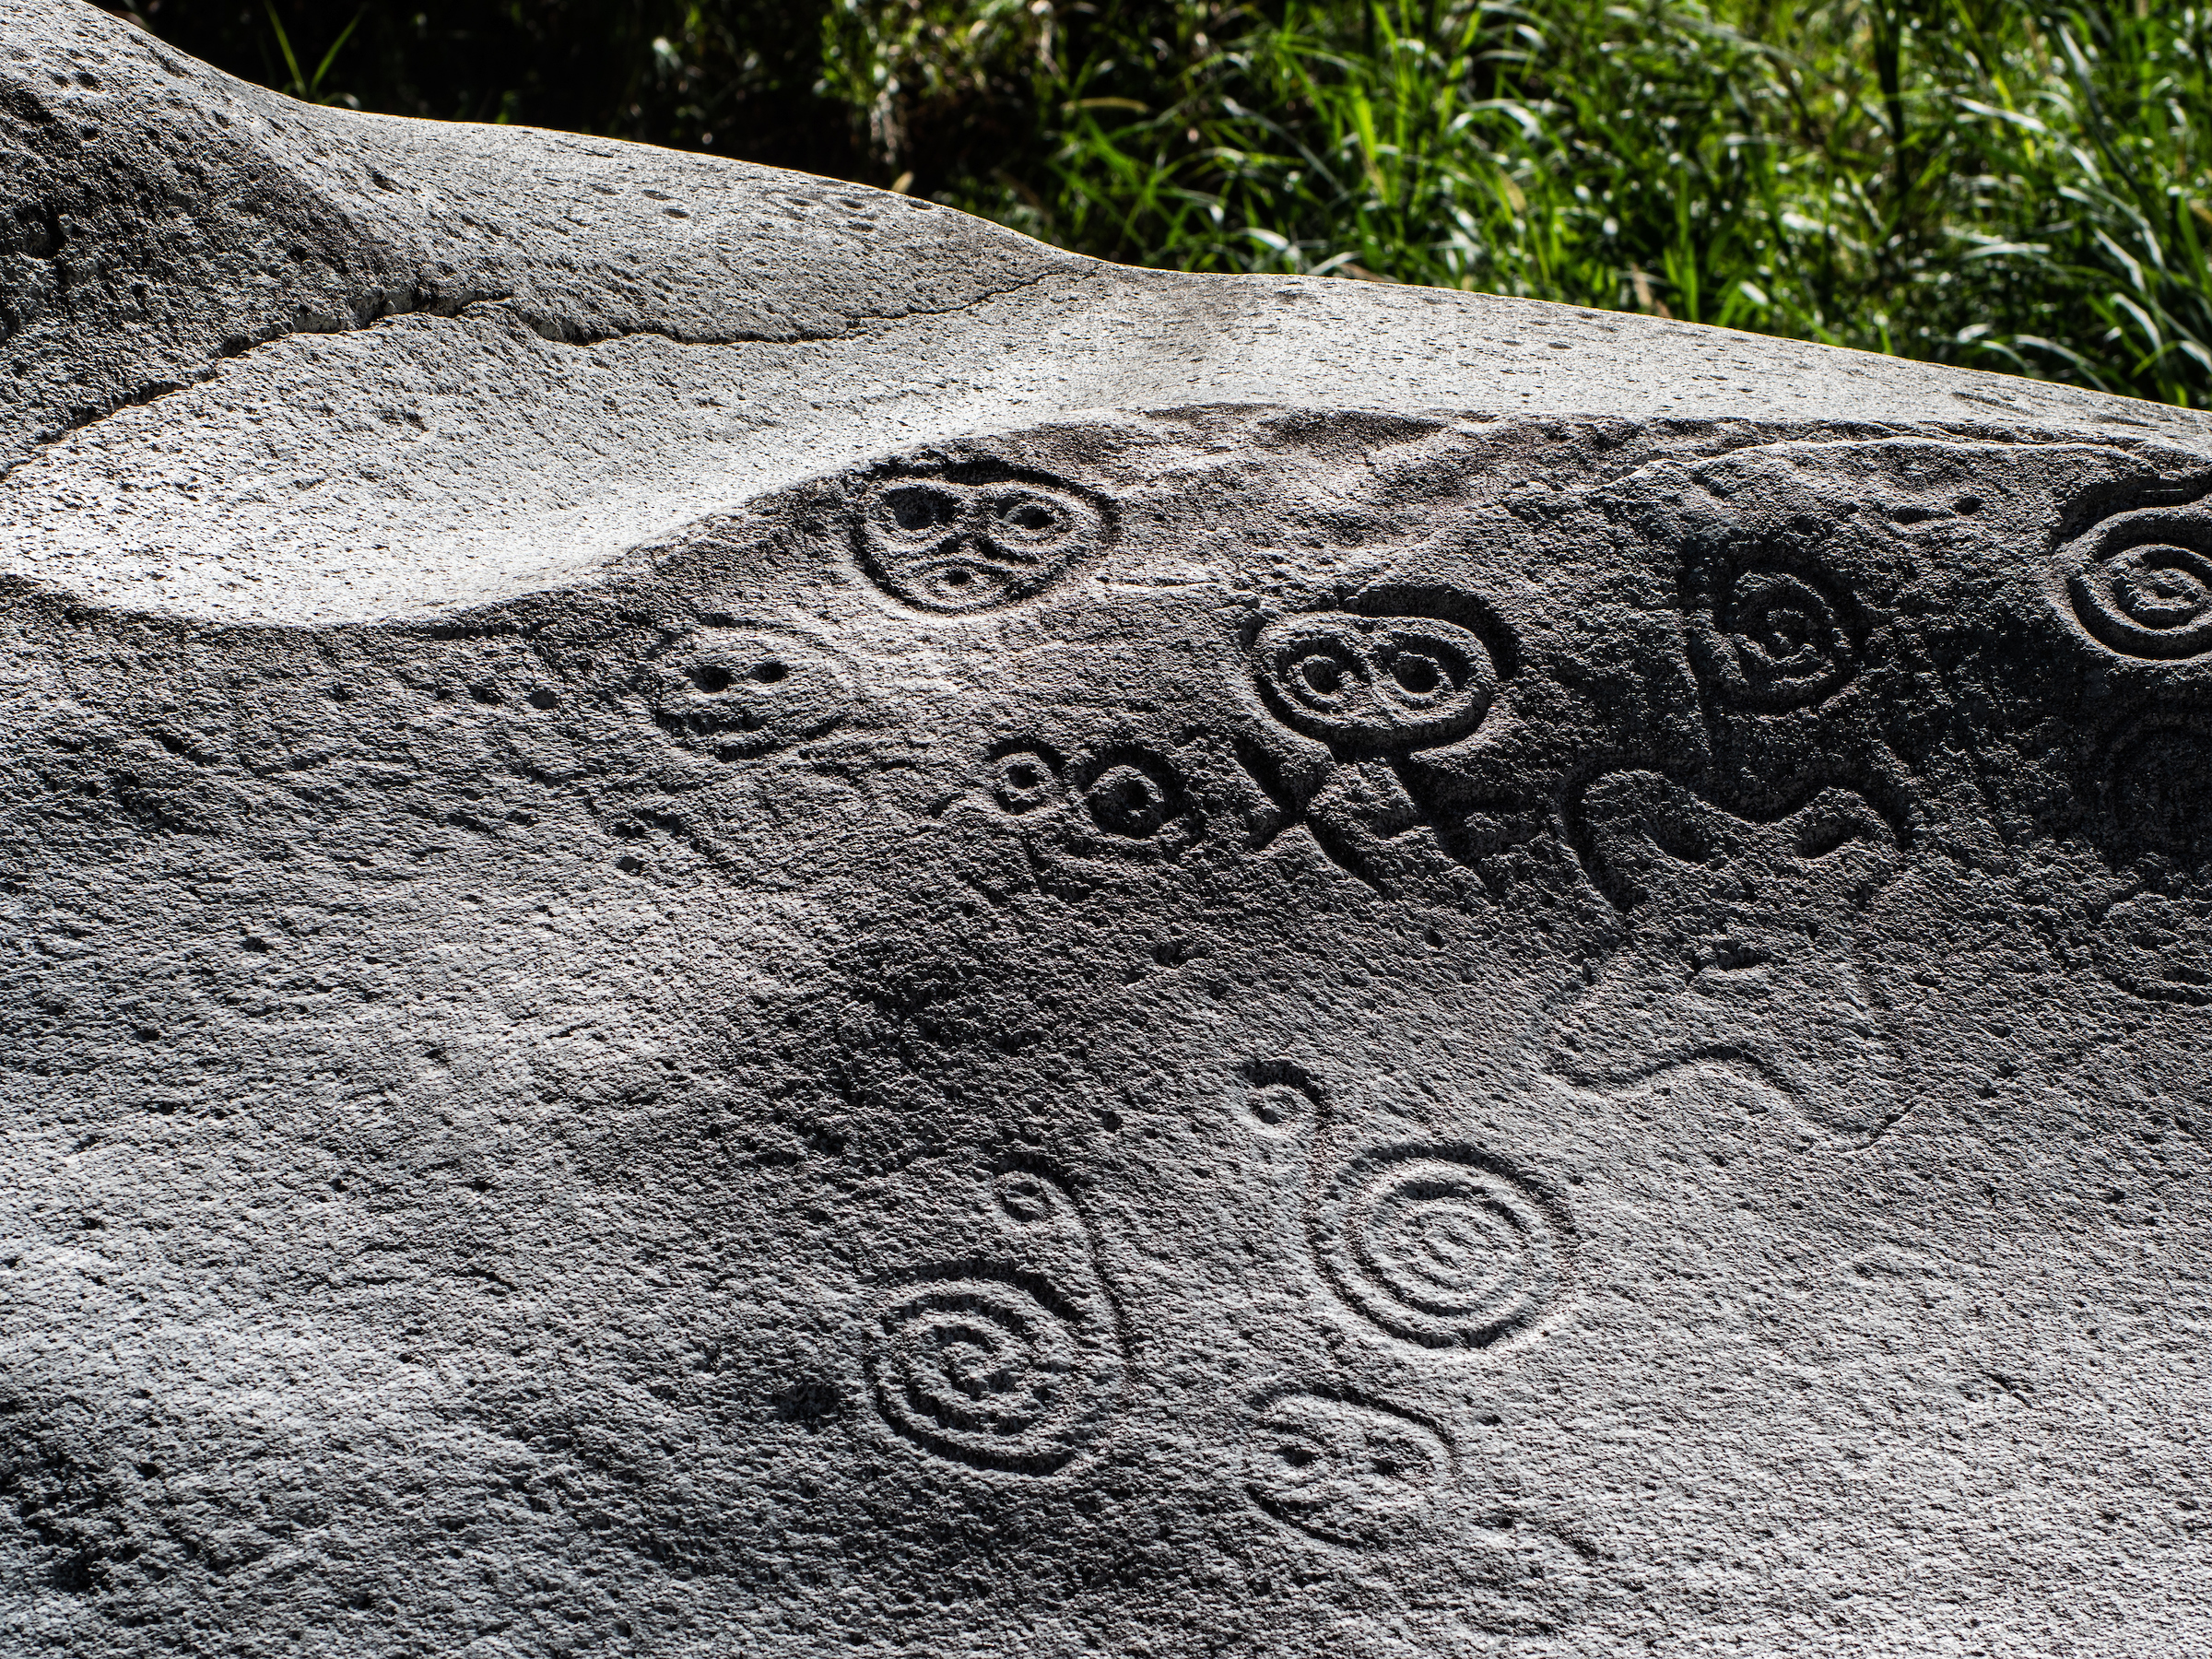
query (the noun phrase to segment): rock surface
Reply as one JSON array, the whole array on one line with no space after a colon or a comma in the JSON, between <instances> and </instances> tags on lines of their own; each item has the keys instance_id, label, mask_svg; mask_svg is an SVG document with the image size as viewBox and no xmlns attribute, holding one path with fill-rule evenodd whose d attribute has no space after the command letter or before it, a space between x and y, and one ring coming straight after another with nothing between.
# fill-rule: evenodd
<instances>
[{"instance_id":1,"label":"rock surface","mask_svg":"<svg viewBox=\"0 0 2212 1659\"><path fill-rule=\"evenodd\" d=\"M2212 1641L2205 1123L2212 1099L2212 433L2191 413L1653 320L1351 283L1183 277L1097 265L927 204L798 176L600 141L311 110L227 78L71 0L14 0L0 25L0 896L6 907L0 1233L0 1650L29 1654L1578 1653L2199 1654Z\"/></svg>"}]
</instances>

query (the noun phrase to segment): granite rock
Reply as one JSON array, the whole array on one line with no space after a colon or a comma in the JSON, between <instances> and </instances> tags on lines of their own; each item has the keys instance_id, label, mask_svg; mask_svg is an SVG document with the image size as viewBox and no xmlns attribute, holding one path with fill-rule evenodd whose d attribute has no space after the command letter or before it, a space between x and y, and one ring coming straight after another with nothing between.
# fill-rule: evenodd
<instances>
[{"instance_id":1,"label":"granite rock","mask_svg":"<svg viewBox=\"0 0 2212 1659\"><path fill-rule=\"evenodd\" d=\"M924 202L774 171L552 133L419 124L301 106L198 65L76 0L13 0L0 27L0 1651L28 1654L1555 1653L2197 1654L2212 1644L2205 1118L2212 1112L2212 431L2192 412L1650 319L1351 282L1182 276L1097 265Z\"/></svg>"}]
</instances>

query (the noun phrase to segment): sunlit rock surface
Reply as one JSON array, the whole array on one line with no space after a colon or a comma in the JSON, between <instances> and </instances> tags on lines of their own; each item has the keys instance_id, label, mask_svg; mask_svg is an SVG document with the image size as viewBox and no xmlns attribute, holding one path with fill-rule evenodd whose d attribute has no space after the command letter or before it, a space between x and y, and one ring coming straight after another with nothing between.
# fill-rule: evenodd
<instances>
[{"instance_id":1,"label":"sunlit rock surface","mask_svg":"<svg viewBox=\"0 0 2212 1659\"><path fill-rule=\"evenodd\" d=\"M71 0L14 0L0 22L1 696L0 1650L27 1654L1560 1653L2198 1654L2212 1641L2204 1120L2212 1100L2212 432L2188 412L1643 318L1347 282L1187 277L1098 265L928 204L802 176L592 139L312 110L227 78Z\"/></svg>"}]
</instances>

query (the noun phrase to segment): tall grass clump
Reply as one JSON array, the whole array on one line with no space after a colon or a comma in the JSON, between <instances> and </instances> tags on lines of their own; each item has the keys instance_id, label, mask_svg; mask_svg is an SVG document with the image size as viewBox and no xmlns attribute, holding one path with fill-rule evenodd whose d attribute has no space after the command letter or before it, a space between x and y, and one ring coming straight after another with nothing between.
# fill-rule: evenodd
<instances>
[{"instance_id":1,"label":"tall grass clump","mask_svg":"<svg viewBox=\"0 0 2212 1659\"><path fill-rule=\"evenodd\" d=\"M982 113L991 142L929 183L936 194L1072 247L1126 261L1191 269L1330 274L1469 288L1630 310L2052 378L2189 405L2212 400L2212 13L2129 1L1891 0L1791 6L1772 0L1525 0L1522 5L1412 0L1269 6L844 0L833 21L839 93L867 115L880 164L912 181L921 153L911 129Z\"/></svg>"},{"instance_id":2,"label":"tall grass clump","mask_svg":"<svg viewBox=\"0 0 2212 1659\"><path fill-rule=\"evenodd\" d=\"M2061 380L2200 406L2212 400L2212 0L101 0L194 52L307 97L399 113L525 122L730 154L916 192L1109 259L1198 270L1303 273L1465 288L1630 310Z\"/></svg>"}]
</instances>

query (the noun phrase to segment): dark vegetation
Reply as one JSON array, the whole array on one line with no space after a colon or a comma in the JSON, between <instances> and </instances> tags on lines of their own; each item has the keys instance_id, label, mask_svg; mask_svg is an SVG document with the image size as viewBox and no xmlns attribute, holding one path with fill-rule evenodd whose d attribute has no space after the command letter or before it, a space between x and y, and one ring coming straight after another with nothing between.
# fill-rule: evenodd
<instances>
[{"instance_id":1,"label":"dark vegetation","mask_svg":"<svg viewBox=\"0 0 2212 1659\"><path fill-rule=\"evenodd\" d=\"M104 0L189 52L294 95L397 113L541 124L712 151L917 192L1105 258L1202 270L1292 271L1466 288L1633 310L2049 378L2201 406L2212 389L2212 10L2162 0L1535 0L1514 6L1406 0L1316 6L1279 0Z\"/></svg>"}]
</instances>

